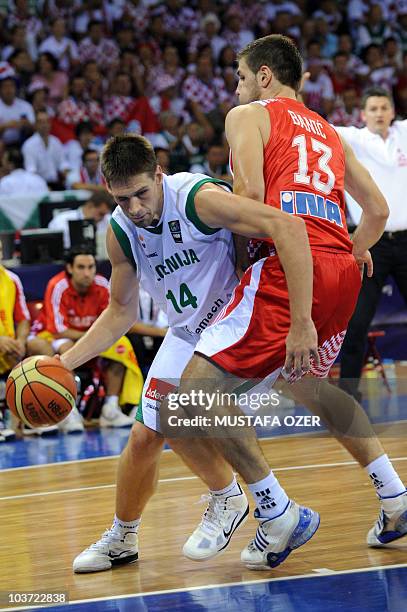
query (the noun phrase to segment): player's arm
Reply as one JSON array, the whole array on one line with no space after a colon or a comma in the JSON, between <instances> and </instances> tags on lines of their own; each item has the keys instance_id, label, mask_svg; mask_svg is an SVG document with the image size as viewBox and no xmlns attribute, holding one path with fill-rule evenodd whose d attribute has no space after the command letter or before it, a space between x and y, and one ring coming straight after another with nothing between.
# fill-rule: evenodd
<instances>
[{"instance_id":1,"label":"player's arm","mask_svg":"<svg viewBox=\"0 0 407 612\"><path fill-rule=\"evenodd\" d=\"M263 141L259 126L259 111L264 112L263 108L256 105L246 105L234 108L228 113L225 123L225 132L232 154L234 179L233 184L233 190L236 194L249 197L258 201L264 201L263 154ZM248 238L242 236L234 235L236 258L236 270L239 278L250 264L247 249Z\"/></svg>"},{"instance_id":2,"label":"player's arm","mask_svg":"<svg viewBox=\"0 0 407 612\"><path fill-rule=\"evenodd\" d=\"M137 318L139 285L136 272L124 254L110 226L107 233L107 251L112 265L111 286L111 295L109 305L93 324L83 337L68 351L61 356L61 360L67 368L74 369L111 347L121 336L127 332Z\"/></svg>"},{"instance_id":3,"label":"player's arm","mask_svg":"<svg viewBox=\"0 0 407 612\"><path fill-rule=\"evenodd\" d=\"M311 353L317 360L317 335L311 317L313 286L313 266L311 252L305 223L301 218L288 215L275 208L238 195L229 193L212 183L205 183L197 193L194 200L196 214L201 221L210 228L224 227L234 233L253 238L272 238L278 252L279 258L285 272L290 300L291 328L290 336L287 342L287 354L286 369L290 372L294 359L296 372L309 369L309 357Z\"/></svg>"},{"instance_id":4,"label":"player's arm","mask_svg":"<svg viewBox=\"0 0 407 612\"><path fill-rule=\"evenodd\" d=\"M389 209L386 200L366 168L357 159L351 147L342 136L340 136L345 154L345 188L361 207L363 211L360 222L353 236L354 250L354 254L362 254L376 243L382 235L389 213Z\"/></svg>"}]
</instances>

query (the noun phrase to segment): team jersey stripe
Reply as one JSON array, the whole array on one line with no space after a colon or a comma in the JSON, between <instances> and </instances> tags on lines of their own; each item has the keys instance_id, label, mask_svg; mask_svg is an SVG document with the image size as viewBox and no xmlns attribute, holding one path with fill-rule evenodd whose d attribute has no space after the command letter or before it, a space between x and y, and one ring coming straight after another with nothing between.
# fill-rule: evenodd
<instances>
[{"instance_id":1,"label":"team jersey stripe","mask_svg":"<svg viewBox=\"0 0 407 612\"><path fill-rule=\"evenodd\" d=\"M211 183L226 186L232 192L231 186L226 182L218 179L206 178L197 182L188 193L185 209L186 215L189 220L200 232L206 235L211 235L223 228L212 228L208 226L203 222L199 218L196 211L194 199L197 192L205 183Z\"/></svg>"},{"instance_id":2,"label":"team jersey stripe","mask_svg":"<svg viewBox=\"0 0 407 612\"><path fill-rule=\"evenodd\" d=\"M115 219L111 218L110 220L110 224L117 239L121 247L124 254L137 271L137 264L134 257L131 246L129 238L126 233L117 222Z\"/></svg>"}]
</instances>

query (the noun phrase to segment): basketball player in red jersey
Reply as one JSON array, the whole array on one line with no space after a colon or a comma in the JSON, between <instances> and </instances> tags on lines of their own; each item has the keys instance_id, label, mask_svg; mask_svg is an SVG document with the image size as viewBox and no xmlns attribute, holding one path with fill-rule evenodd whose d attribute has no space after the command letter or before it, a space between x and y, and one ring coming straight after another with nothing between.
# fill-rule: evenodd
<instances>
[{"instance_id":1,"label":"basketball player in red jersey","mask_svg":"<svg viewBox=\"0 0 407 612\"><path fill-rule=\"evenodd\" d=\"M367 251L381 235L388 213L386 202L368 173L357 161L348 147L344 146L331 126L296 100L302 74L301 57L289 39L279 36L270 36L252 43L240 54L238 95L244 105L232 110L227 117L226 130L231 148L236 191L272 205L291 215L301 215L306 222L314 263L314 294L312 317L318 332L319 362L311 364L311 371L317 378L326 376L338 353L357 299L361 277L359 267L370 261ZM286 345L290 340L290 314L286 280L273 244L269 240L266 255L246 272L230 303L217 321L203 333L181 383L180 392L192 392L197 386L192 379L213 380L204 386L206 392L231 389L243 380L266 377L269 383L278 376L284 363ZM255 538L242 553L242 560L249 568L265 568L278 566L292 550L302 545L315 533L319 523L318 514L291 501L269 468L256 442L229 437L218 446L227 460L245 479L257 505L255 512L259 525ZM364 207L364 216L352 245L346 229L344 195L345 183L347 189ZM385 481L378 479L388 497L406 490L382 450L376 456ZM301 368L290 357L284 365L292 380L301 375ZM396 521L390 528L393 539L404 534ZM195 439L188 449L188 454L199 453L199 444ZM173 441L174 449L186 450L186 442ZM222 415L229 412L225 406L217 406ZM195 413L189 406L185 411L191 417ZM366 421L359 415L362 431ZM312 397L314 403L318 408L319 398ZM387 461L387 467L382 465L383 456Z\"/></svg>"}]
</instances>

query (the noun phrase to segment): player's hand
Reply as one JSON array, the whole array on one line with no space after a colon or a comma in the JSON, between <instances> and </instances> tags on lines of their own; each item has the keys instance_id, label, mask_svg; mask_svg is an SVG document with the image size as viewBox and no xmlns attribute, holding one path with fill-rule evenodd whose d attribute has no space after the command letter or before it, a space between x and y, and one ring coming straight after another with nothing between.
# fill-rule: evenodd
<instances>
[{"instance_id":1,"label":"player's hand","mask_svg":"<svg viewBox=\"0 0 407 612\"><path fill-rule=\"evenodd\" d=\"M363 280L364 270L365 264L367 269L367 275L370 279L373 275L374 268L372 259L371 255L369 251L359 252L354 246L353 250L353 254L355 258L360 271L362 280Z\"/></svg>"},{"instance_id":2,"label":"player's hand","mask_svg":"<svg viewBox=\"0 0 407 612\"><path fill-rule=\"evenodd\" d=\"M286 358L282 374L289 382L294 382L310 371L311 365L311 357L313 361L313 365L319 365L318 344L318 336L313 322L310 320L308 324L292 324L286 340Z\"/></svg>"}]
</instances>

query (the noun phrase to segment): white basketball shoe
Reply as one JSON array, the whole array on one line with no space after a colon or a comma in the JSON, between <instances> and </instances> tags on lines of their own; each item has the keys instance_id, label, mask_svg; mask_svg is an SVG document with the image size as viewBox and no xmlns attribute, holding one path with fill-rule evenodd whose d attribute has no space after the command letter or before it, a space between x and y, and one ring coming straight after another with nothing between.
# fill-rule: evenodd
<instances>
[{"instance_id":1,"label":"white basketball shoe","mask_svg":"<svg viewBox=\"0 0 407 612\"><path fill-rule=\"evenodd\" d=\"M306 543L315 533L319 526L320 518L318 513L308 508L300 506L291 499L284 512L275 518L269 519L260 517L257 508L254 513L255 518L260 522L255 537L241 553L241 560L249 569L262 570L269 570L276 567L283 562L292 551Z\"/></svg>"},{"instance_id":2,"label":"white basketball shoe","mask_svg":"<svg viewBox=\"0 0 407 612\"><path fill-rule=\"evenodd\" d=\"M234 532L245 523L248 517L249 511L249 505L245 494L238 483L240 493L236 495L227 494L223 495L216 495L212 493L202 498L208 502L208 506L203 515L201 522L184 545L183 550L183 555L192 560L199 561L203 561L213 557L225 549L228 545Z\"/></svg>"},{"instance_id":3,"label":"white basketball shoe","mask_svg":"<svg viewBox=\"0 0 407 612\"><path fill-rule=\"evenodd\" d=\"M367 538L367 544L372 547L383 547L399 539L407 534L407 491L396 496L390 497L380 498L381 506L380 514L378 520L368 533Z\"/></svg>"},{"instance_id":4,"label":"white basketball shoe","mask_svg":"<svg viewBox=\"0 0 407 612\"><path fill-rule=\"evenodd\" d=\"M131 532L121 534L108 528L104 533L99 541L87 548L76 557L73 562L73 571L76 573L87 573L108 570L114 566L132 563L138 561L138 538L137 533Z\"/></svg>"}]
</instances>

